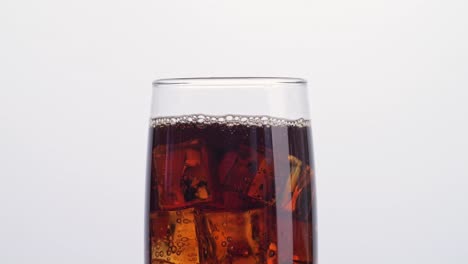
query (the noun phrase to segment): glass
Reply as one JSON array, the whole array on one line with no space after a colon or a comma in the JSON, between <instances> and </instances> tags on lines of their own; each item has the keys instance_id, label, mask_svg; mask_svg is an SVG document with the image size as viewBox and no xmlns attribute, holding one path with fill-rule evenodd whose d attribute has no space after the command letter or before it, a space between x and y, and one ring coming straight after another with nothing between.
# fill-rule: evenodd
<instances>
[{"instance_id":1,"label":"glass","mask_svg":"<svg viewBox=\"0 0 468 264\"><path fill-rule=\"evenodd\" d=\"M183 78L158 80L153 83L153 99L149 140L146 229L146 263L156 264L163 263L269 263L316 263L316 225L314 168L306 80L293 78Z\"/></svg>"}]
</instances>

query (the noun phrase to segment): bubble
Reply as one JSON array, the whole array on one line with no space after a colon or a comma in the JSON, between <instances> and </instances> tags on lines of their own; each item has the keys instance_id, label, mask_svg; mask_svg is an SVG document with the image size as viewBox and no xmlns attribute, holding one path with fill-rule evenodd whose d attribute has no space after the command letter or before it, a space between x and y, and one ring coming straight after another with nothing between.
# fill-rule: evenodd
<instances>
[{"instance_id":1,"label":"bubble","mask_svg":"<svg viewBox=\"0 0 468 264\"><path fill-rule=\"evenodd\" d=\"M185 246L185 243L184 242L180 242L180 241L176 243L177 247L181 248Z\"/></svg>"},{"instance_id":2,"label":"bubble","mask_svg":"<svg viewBox=\"0 0 468 264\"><path fill-rule=\"evenodd\" d=\"M227 242L226 241L222 241L221 245L223 246L221 247L226 247L227 246Z\"/></svg>"},{"instance_id":3,"label":"bubble","mask_svg":"<svg viewBox=\"0 0 468 264\"><path fill-rule=\"evenodd\" d=\"M179 124L191 124L195 125L214 124L224 124L229 127L234 126L240 125L249 126L266 127L277 126L287 126L304 127L310 125L310 121L304 118L300 118L296 120L292 120L273 117L265 116L252 116L236 115L216 116L212 116L200 114L196 115L191 115L175 117L159 117L151 119L150 124L152 127L167 126L171 126Z\"/></svg>"}]
</instances>

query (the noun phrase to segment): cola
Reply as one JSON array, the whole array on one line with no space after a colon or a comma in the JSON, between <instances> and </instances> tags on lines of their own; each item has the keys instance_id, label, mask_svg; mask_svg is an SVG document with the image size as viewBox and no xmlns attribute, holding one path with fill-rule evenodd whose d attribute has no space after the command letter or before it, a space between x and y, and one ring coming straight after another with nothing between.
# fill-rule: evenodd
<instances>
[{"instance_id":1,"label":"cola","mask_svg":"<svg viewBox=\"0 0 468 264\"><path fill-rule=\"evenodd\" d=\"M308 120L300 119L294 121L268 117L232 116L217 117L202 115L153 119L150 135L148 180L147 251L147 264L172 263L237 263L241 264L265 263L269 264L316 263L316 237L315 186L310 126Z\"/></svg>"}]
</instances>

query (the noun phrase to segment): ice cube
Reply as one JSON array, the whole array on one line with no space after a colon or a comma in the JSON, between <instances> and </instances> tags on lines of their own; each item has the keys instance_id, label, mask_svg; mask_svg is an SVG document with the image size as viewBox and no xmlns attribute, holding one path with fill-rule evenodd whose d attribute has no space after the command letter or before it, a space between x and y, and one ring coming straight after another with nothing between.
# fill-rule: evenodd
<instances>
[{"instance_id":1,"label":"ice cube","mask_svg":"<svg viewBox=\"0 0 468 264\"><path fill-rule=\"evenodd\" d=\"M275 257L275 253L270 251L274 250L271 245L275 243L275 237L272 233L275 228L275 218L269 215L269 209L263 208L239 212L206 212L201 214L200 221L201 227L207 235L207 242L209 246L208 258L212 259L216 259L217 263L243 263L247 264L254 263L275 263L266 261Z\"/></svg>"},{"instance_id":2,"label":"ice cube","mask_svg":"<svg viewBox=\"0 0 468 264\"><path fill-rule=\"evenodd\" d=\"M273 203L275 196L275 181L273 169L273 163L271 157L266 157L261 160L254 176L248 190L247 195L252 198L261 201L265 203Z\"/></svg>"},{"instance_id":3,"label":"ice cube","mask_svg":"<svg viewBox=\"0 0 468 264\"><path fill-rule=\"evenodd\" d=\"M163 211L151 213L150 221L151 239L151 255L152 263L172 263L176 264L181 263L198 263L200 262L195 220L194 211L193 209L184 209L186 210L168 211Z\"/></svg>"},{"instance_id":4,"label":"ice cube","mask_svg":"<svg viewBox=\"0 0 468 264\"><path fill-rule=\"evenodd\" d=\"M224 155L222 160L219 165L218 170L218 178L220 182L224 184L228 175L230 172L232 168L236 164L238 156L237 152L233 151L229 151L231 152L228 152Z\"/></svg>"},{"instance_id":5,"label":"ice cube","mask_svg":"<svg viewBox=\"0 0 468 264\"><path fill-rule=\"evenodd\" d=\"M256 173L259 162L263 159L263 155L259 153L254 149L247 146L241 145L238 150L226 153L218 169L219 177L226 190L234 191L242 193L246 193L249 185Z\"/></svg>"},{"instance_id":6,"label":"ice cube","mask_svg":"<svg viewBox=\"0 0 468 264\"><path fill-rule=\"evenodd\" d=\"M297 185L295 189L296 191L292 193L291 200L291 208L296 218L306 221L310 221L314 218L312 217L315 198L315 191L313 175L313 170L308 166L306 166Z\"/></svg>"},{"instance_id":7,"label":"ice cube","mask_svg":"<svg viewBox=\"0 0 468 264\"><path fill-rule=\"evenodd\" d=\"M312 203L312 179L313 175L310 166L306 165L300 160L296 156L289 155L288 159L290 163L290 173L285 184L283 188L283 194L281 199L279 203L282 209L292 212L296 215L300 215L309 214L312 209L311 205Z\"/></svg>"},{"instance_id":8,"label":"ice cube","mask_svg":"<svg viewBox=\"0 0 468 264\"><path fill-rule=\"evenodd\" d=\"M193 141L170 145L161 145L156 147L153 151L153 161L158 193L158 201L161 209L168 210L187 207L192 205L209 201L213 199L212 180L210 170L210 156L208 151L201 141L195 140Z\"/></svg>"},{"instance_id":9,"label":"ice cube","mask_svg":"<svg viewBox=\"0 0 468 264\"><path fill-rule=\"evenodd\" d=\"M226 190L240 193L244 196L247 196L258 201L270 202L274 196L273 168L271 151L259 151L246 145L241 145L238 150L226 153L223 158L218 169L218 176L222 184Z\"/></svg>"}]
</instances>

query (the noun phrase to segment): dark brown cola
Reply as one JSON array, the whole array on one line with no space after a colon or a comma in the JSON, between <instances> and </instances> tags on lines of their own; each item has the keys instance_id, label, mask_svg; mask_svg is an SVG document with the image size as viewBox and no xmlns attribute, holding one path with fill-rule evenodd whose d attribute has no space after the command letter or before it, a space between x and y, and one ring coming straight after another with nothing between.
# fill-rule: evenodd
<instances>
[{"instance_id":1,"label":"dark brown cola","mask_svg":"<svg viewBox=\"0 0 468 264\"><path fill-rule=\"evenodd\" d=\"M149 212L147 225L148 241L148 263L154 264L165 263L181 264L190 263L234 263L238 264L263 263L316 263L315 208L315 192L310 129L306 123L296 124L276 124L267 120L260 125L236 123L192 122L155 124L150 134L151 141L149 179Z\"/></svg>"}]
</instances>

